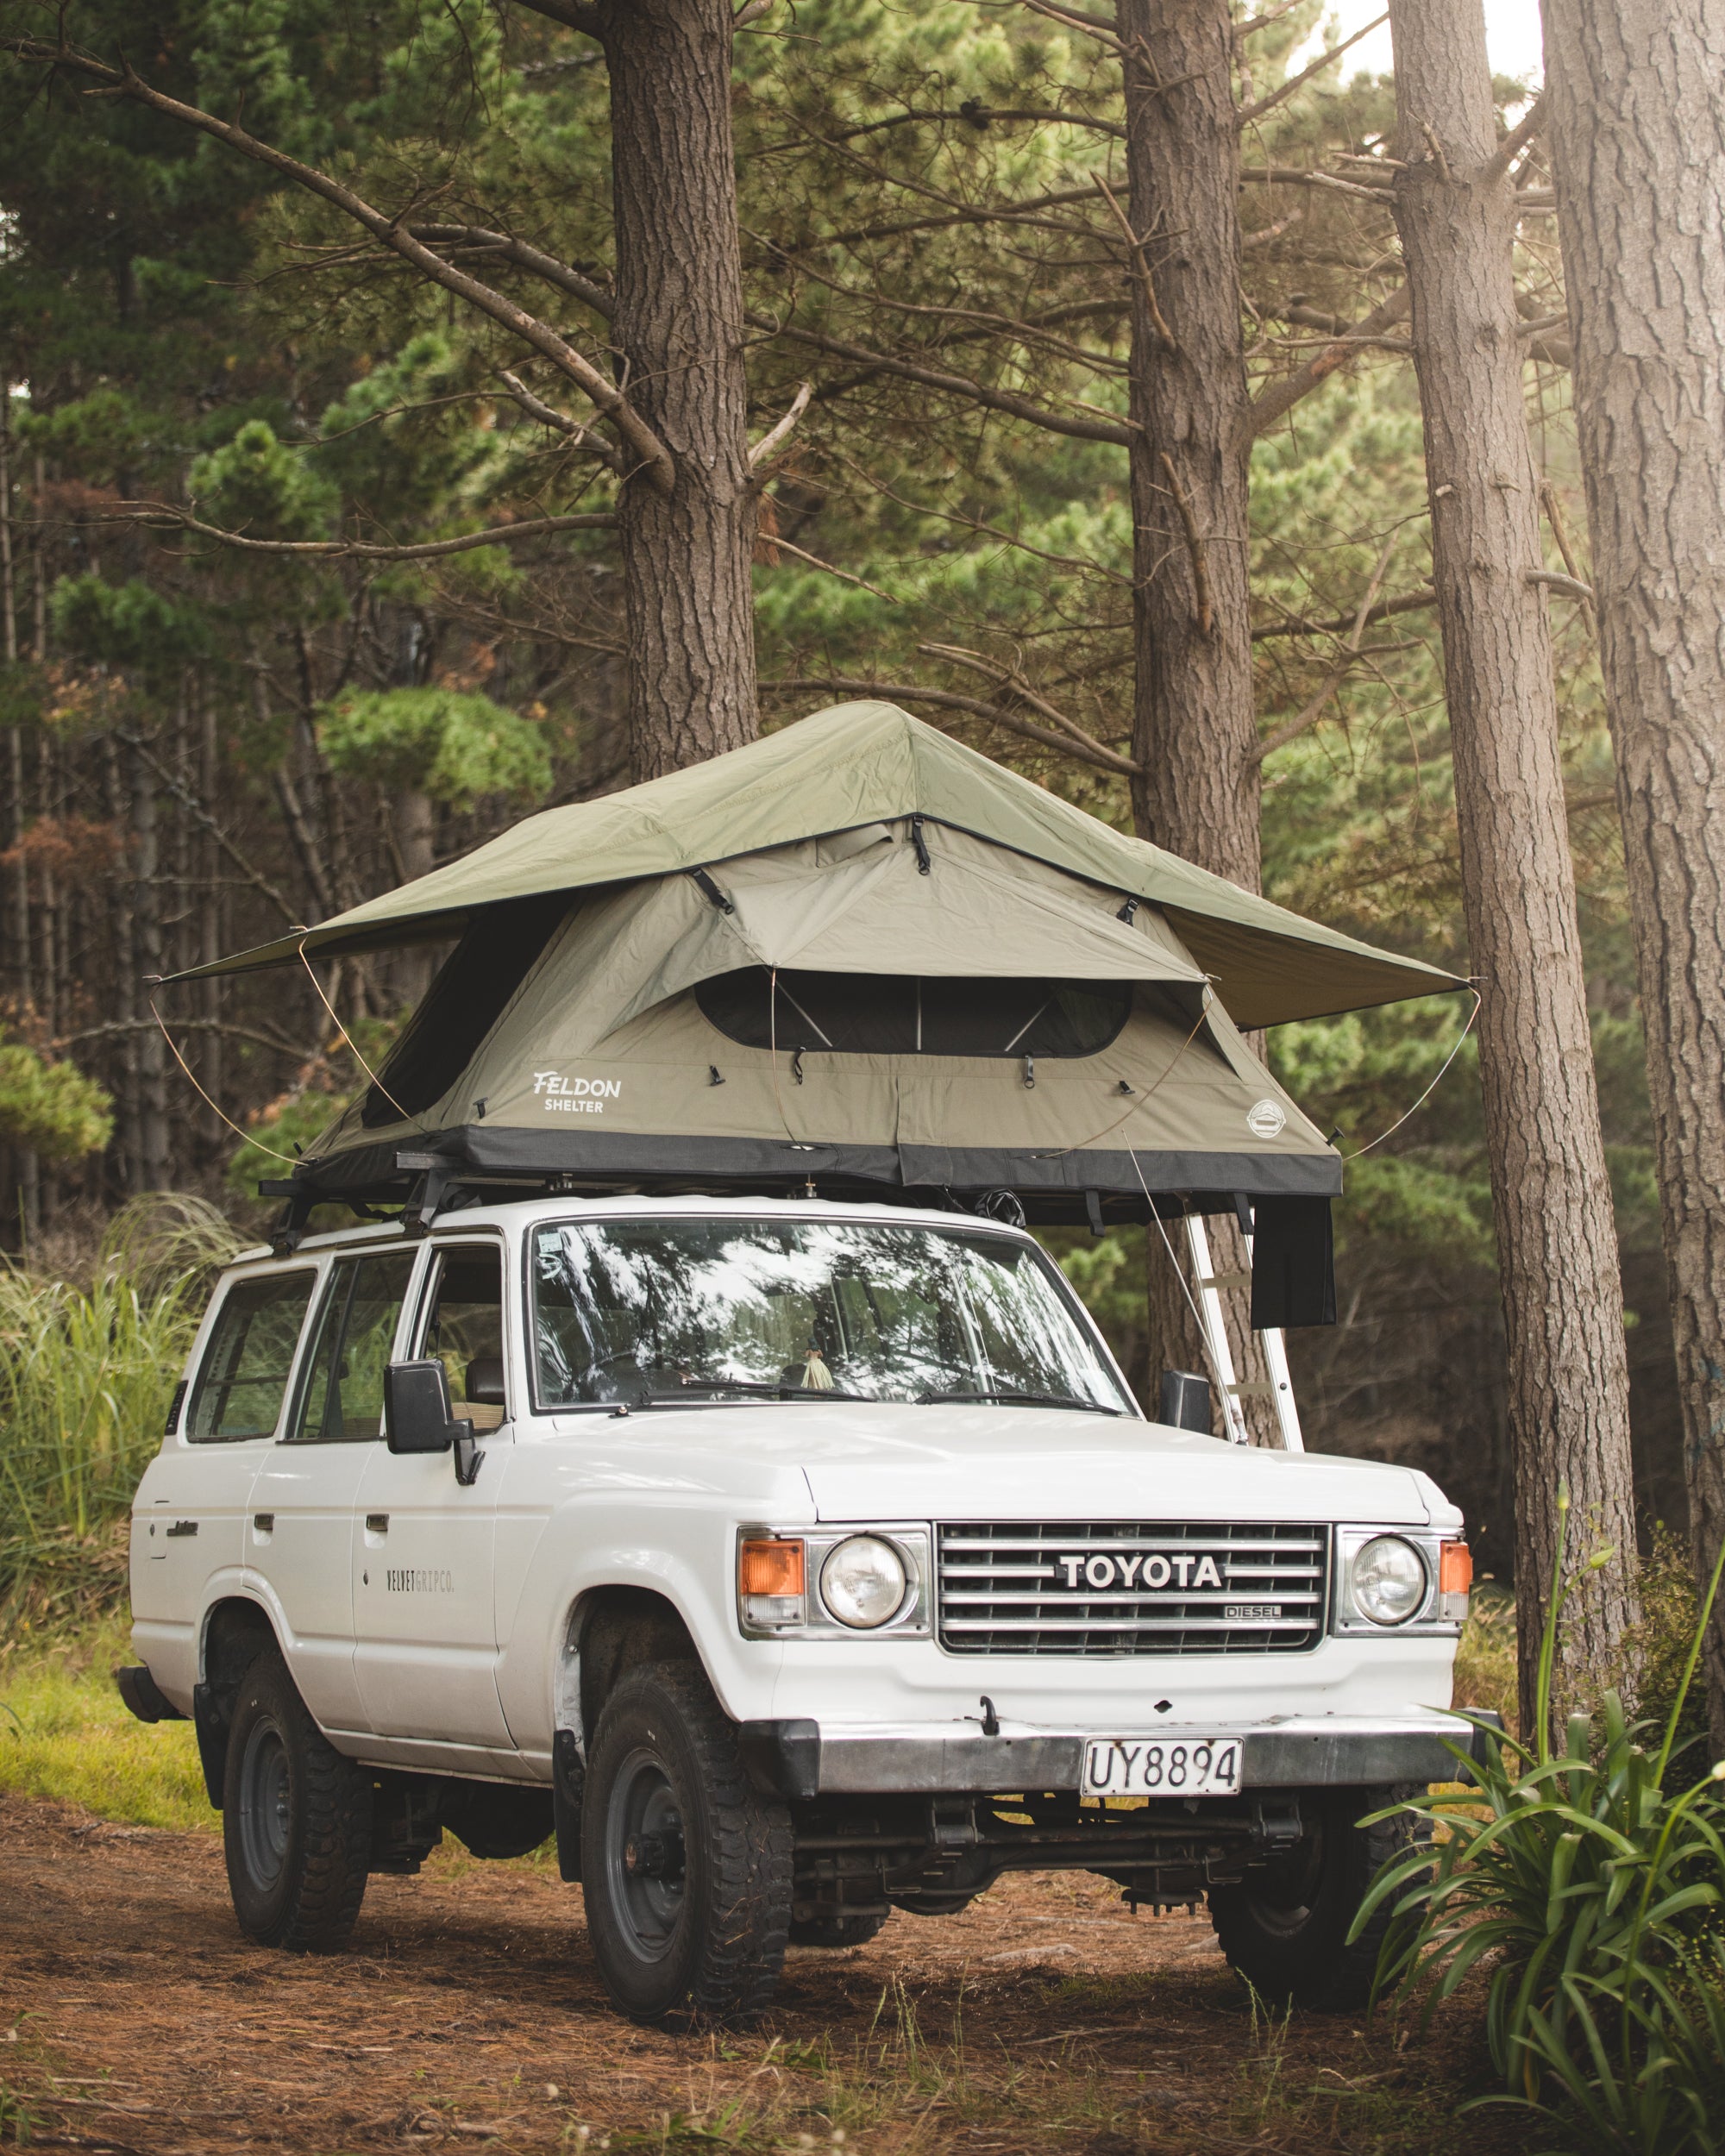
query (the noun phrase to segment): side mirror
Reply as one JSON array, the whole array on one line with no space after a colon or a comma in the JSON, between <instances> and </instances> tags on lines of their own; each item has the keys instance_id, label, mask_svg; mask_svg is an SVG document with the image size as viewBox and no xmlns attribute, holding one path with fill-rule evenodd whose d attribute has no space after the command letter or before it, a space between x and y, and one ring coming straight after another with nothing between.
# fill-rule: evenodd
<instances>
[{"instance_id":1,"label":"side mirror","mask_svg":"<svg viewBox=\"0 0 1725 2156\"><path fill-rule=\"evenodd\" d=\"M1211 1390L1208 1380L1200 1374L1167 1369L1161 1376L1158 1421L1173 1427L1211 1435L1212 1432Z\"/></svg>"},{"instance_id":2,"label":"side mirror","mask_svg":"<svg viewBox=\"0 0 1725 2156\"><path fill-rule=\"evenodd\" d=\"M440 1359L430 1358L392 1363L386 1368L384 1381L384 1424L388 1451L396 1455L454 1451L456 1481L464 1487L473 1483L483 1458L468 1425L452 1417L446 1371Z\"/></svg>"}]
</instances>

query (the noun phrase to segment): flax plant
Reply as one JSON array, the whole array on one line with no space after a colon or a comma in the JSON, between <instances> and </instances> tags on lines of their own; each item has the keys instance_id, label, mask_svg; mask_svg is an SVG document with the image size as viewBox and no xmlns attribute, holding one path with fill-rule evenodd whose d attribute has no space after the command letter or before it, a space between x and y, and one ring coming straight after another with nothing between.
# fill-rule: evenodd
<instances>
[{"instance_id":1,"label":"flax plant","mask_svg":"<svg viewBox=\"0 0 1725 2156\"><path fill-rule=\"evenodd\" d=\"M236 1238L218 1213L198 1200L150 1196L123 1208L105 1235L89 1286L47 1277L10 1262L0 1263L0 1609L35 1600L48 1605L100 1600L120 1585L115 1528L126 1512L143 1468L160 1444L166 1409L198 1325L210 1273L233 1254Z\"/></svg>"},{"instance_id":2,"label":"flax plant","mask_svg":"<svg viewBox=\"0 0 1725 2156\"><path fill-rule=\"evenodd\" d=\"M1679 1726L1725 1557L1709 1583L1683 1677L1655 1749L1647 1742L1656 1724L1629 1721L1617 1692L1606 1691L1596 1713L1569 1715L1559 1749L1552 1739L1551 1696L1559 1624L1577 1581L1563 1576L1569 1502L1561 1496L1557 1579L1540 1648L1536 1728L1526 1740L1488 1732L1484 1763L1472 1765L1452 1746L1472 1789L1424 1794L1391 1809L1414 1812L1426 1831L1419 1848L1384 1866L1354 1924L1356 1936L1386 1900L1394 1912L1377 1977L1380 1995L1423 1994L1427 2018L1482 1963L1490 1967L1485 2030L1503 2090L1475 2102L1515 2103L1552 2118L1612 2156L1716 2156L1725 2059L1725 1762L1685 1787L1674 1787ZM1612 1553L1600 1551L1579 1576L1603 1567Z\"/></svg>"}]
</instances>

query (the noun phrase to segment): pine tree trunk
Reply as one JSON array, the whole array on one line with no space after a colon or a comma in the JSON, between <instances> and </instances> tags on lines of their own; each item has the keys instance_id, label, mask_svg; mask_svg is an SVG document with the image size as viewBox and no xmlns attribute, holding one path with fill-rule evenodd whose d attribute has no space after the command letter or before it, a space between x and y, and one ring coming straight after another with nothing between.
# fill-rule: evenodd
<instances>
[{"instance_id":1,"label":"pine tree trunk","mask_svg":"<svg viewBox=\"0 0 1725 2156\"><path fill-rule=\"evenodd\" d=\"M669 450L676 476L668 495L639 471L620 490L619 517L629 649L629 718L633 775L639 780L701 761L754 739L758 730L750 569L756 516L748 462L744 333L731 120L732 0L607 0L598 27L610 72L617 304L611 331L629 397Z\"/></svg>"},{"instance_id":2,"label":"pine tree trunk","mask_svg":"<svg viewBox=\"0 0 1725 2156\"><path fill-rule=\"evenodd\" d=\"M1622 1291L1596 1096L1564 795L1546 596L1528 575L1540 566L1538 490L1527 433L1512 271L1513 189L1494 162L1496 138L1481 0L1390 0L1400 135L1396 210L1408 277L1454 770L1465 911L1472 962L1482 988L1480 1063L1508 1351L1509 1423L1515 1466L1522 1727L1532 1728L1533 1671L1552 1574L1561 1487L1575 1507L1571 1555L1585 1555L1591 1526L1616 1547L1619 1563L1572 1603L1559 1689L1571 1698L1609 1663L1634 1610L1634 1517Z\"/></svg>"},{"instance_id":3,"label":"pine tree trunk","mask_svg":"<svg viewBox=\"0 0 1725 2156\"><path fill-rule=\"evenodd\" d=\"M1544 0L1547 97L1571 329L1575 406L1592 534L1593 572L1644 1017L1696 1562L1707 1577L1725 1539L1725 110L1718 91L1725 60L1725 0ZM1715 1750L1725 1750L1725 1606L1716 1606L1706 1645L1706 1666Z\"/></svg>"},{"instance_id":4,"label":"pine tree trunk","mask_svg":"<svg viewBox=\"0 0 1725 2156\"><path fill-rule=\"evenodd\" d=\"M1233 93L1233 24L1226 0L1117 0L1116 25L1124 52L1132 299L1130 483L1134 528L1134 757L1145 774L1132 785L1138 833L1254 891L1261 880L1259 805L1248 606L1247 470L1251 429L1240 321L1238 127Z\"/></svg>"},{"instance_id":5,"label":"pine tree trunk","mask_svg":"<svg viewBox=\"0 0 1725 2156\"><path fill-rule=\"evenodd\" d=\"M1233 93L1233 22L1226 0L1116 0L1127 119L1126 233L1132 300L1130 491L1133 519L1133 757L1143 770L1130 789L1137 833L1255 892L1261 882L1259 787L1249 617L1247 485L1251 423L1240 323L1238 124ZM1149 1407L1163 1368L1207 1369L1190 1305L1152 1224L1147 1242ZM1261 1357L1244 1322L1244 1299L1224 1298L1239 1379L1261 1382ZM1244 1245L1232 1220L1211 1219L1212 1258L1220 1272L1245 1267ZM1276 1442L1276 1424L1250 1403L1246 1417L1257 1442ZM1183 1227L1168 1224L1181 1275L1190 1280ZM1215 1402L1215 1430L1226 1430L1221 1402Z\"/></svg>"}]
</instances>

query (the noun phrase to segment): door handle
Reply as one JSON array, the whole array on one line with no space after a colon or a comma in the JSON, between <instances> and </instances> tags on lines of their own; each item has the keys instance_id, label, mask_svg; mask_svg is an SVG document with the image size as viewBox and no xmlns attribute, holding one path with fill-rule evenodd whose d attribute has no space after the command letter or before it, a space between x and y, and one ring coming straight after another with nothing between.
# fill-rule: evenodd
<instances>
[{"instance_id":1,"label":"door handle","mask_svg":"<svg viewBox=\"0 0 1725 2156\"><path fill-rule=\"evenodd\" d=\"M197 1520L179 1520L166 1529L166 1539L196 1537L198 1532L198 1524Z\"/></svg>"},{"instance_id":2,"label":"door handle","mask_svg":"<svg viewBox=\"0 0 1725 2156\"><path fill-rule=\"evenodd\" d=\"M389 1532L389 1515L386 1513L371 1513L366 1516L366 1529L367 1532L383 1535Z\"/></svg>"}]
</instances>

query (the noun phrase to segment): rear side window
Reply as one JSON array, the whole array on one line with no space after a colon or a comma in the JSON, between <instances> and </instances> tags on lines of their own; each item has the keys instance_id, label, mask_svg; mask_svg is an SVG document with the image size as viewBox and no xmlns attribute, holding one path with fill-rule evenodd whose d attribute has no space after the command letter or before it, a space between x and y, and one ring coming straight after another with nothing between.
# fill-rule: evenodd
<instances>
[{"instance_id":1,"label":"rear side window","mask_svg":"<svg viewBox=\"0 0 1725 2156\"><path fill-rule=\"evenodd\" d=\"M315 1275L311 1269L238 1281L230 1288L220 1308L198 1377L185 1428L188 1442L206 1443L260 1438L274 1436Z\"/></svg>"},{"instance_id":2,"label":"rear side window","mask_svg":"<svg viewBox=\"0 0 1725 2156\"><path fill-rule=\"evenodd\" d=\"M414 1263L413 1252L342 1260L332 1269L301 1391L296 1426L290 1434L295 1441L334 1443L373 1440L381 1436L383 1380Z\"/></svg>"}]
</instances>

